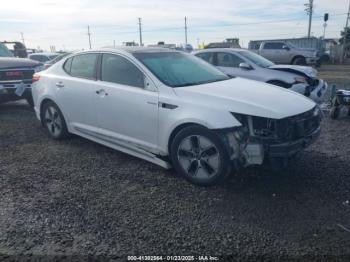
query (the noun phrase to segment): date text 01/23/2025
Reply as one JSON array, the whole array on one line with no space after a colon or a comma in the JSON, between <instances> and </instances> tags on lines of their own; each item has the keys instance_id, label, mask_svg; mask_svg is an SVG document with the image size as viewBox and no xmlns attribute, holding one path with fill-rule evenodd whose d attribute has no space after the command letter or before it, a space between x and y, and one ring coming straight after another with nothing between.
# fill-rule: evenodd
<instances>
[{"instance_id":1,"label":"date text 01/23/2025","mask_svg":"<svg viewBox=\"0 0 350 262\"><path fill-rule=\"evenodd\" d=\"M218 257L214 256L200 255L202 256L129 256L127 257L128 261L218 261L219 259Z\"/></svg>"}]
</instances>

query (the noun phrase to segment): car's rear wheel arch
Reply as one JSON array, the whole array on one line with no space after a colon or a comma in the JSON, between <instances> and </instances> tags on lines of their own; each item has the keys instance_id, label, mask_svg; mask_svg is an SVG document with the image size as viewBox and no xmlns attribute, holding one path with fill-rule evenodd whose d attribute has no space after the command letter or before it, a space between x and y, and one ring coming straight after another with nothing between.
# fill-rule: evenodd
<instances>
[{"instance_id":1,"label":"car's rear wheel arch","mask_svg":"<svg viewBox=\"0 0 350 262\"><path fill-rule=\"evenodd\" d=\"M293 58L291 62L291 64L296 65L306 65L306 58L304 56L298 55L294 57Z\"/></svg>"},{"instance_id":2,"label":"car's rear wheel arch","mask_svg":"<svg viewBox=\"0 0 350 262\"><path fill-rule=\"evenodd\" d=\"M45 105L46 104L52 102L50 103L55 103L54 101L48 98L46 98L41 102L40 107L40 117L42 125L43 123L43 109Z\"/></svg>"}]
</instances>

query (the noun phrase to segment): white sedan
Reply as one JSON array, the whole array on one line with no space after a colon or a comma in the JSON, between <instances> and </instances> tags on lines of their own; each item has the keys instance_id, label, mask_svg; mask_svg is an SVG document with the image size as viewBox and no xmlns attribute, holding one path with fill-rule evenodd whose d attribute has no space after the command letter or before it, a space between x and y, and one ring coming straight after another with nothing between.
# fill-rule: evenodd
<instances>
[{"instance_id":1,"label":"white sedan","mask_svg":"<svg viewBox=\"0 0 350 262\"><path fill-rule=\"evenodd\" d=\"M48 69L34 75L33 95L36 115L53 139L62 139L73 133L104 145L141 158L167 168L173 167L188 180L198 185L210 185L225 179L233 167L237 168L257 164L262 164L265 159L288 159L313 142L320 132L320 112L315 103L301 95L276 86L239 78L231 79L219 70L195 56L181 52L155 48L132 48L130 49L102 49L78 53L63 59Z\"/></svg>"},{"instance_id":2,"label":"white sedan","mask_svg":"<svg viewBox=\"0 0 350 262\"><path fill-rule=\"evenodd\" d=\"M311 67L307 66L291 65L277 65L263 57L250 51L245 49L223 48L217 48L213 49L206 49L194 52L194 55L201 58L206 61L215 66L223 72L230 76L241 77L264 82L293 90L306 96L318 103L322 102L327 89L327 83L323 80L317 78L317 71Z\"/></svg>"}]
</instances>

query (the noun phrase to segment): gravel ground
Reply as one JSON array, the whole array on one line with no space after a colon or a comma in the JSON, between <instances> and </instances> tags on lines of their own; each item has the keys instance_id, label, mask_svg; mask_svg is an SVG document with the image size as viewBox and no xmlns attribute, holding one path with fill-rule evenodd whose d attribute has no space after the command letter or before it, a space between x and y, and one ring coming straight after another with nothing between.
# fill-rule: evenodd
<instances>
[{"instance_id":1,"label":"gravel ground","mask_svg":"<svg viewBox=\"0 0 350 262\"><path fill-rule=\"evenodd\" d=\"M350 255L350 139L350 119L345 118L336 121L326 118L323 122L322 134L316 143L303 152L288 170L279 174L272 173L268 167L247 169L220 186L204 188L194 186L179 177L172 171L167 171L157 166L78 137L59 142L50 140L36 119L32 110L24 103L13 103L0 106L0 255L0 259L11 260L20 258L37 259L85 258L87 254L95 258L112 258L123 261L130 255L230 255L236 259L284 260L289 259L319 260L329 261L338 260L349 261ZM341 87L350 86L350 67L330 67L321 71L321 76Z\"/></svg>"}]
</instances>

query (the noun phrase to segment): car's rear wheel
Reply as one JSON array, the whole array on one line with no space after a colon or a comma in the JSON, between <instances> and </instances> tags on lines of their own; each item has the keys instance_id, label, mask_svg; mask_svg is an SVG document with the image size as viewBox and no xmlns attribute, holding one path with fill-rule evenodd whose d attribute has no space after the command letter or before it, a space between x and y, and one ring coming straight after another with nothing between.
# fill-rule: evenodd
<instances>
[{"instance_id":1,"label":"car's rear wheel","mask_svg":"<svg viewBox=\"0 0 350 262\"><path fill-rule=\"evenodd\" d=\"M298 56L299 57L295 57L292 62L293 65L306 65L306 59L304 57Z\"/></svg>"},{"instance_id":2,"label":"car's rear wheel","mask_svg":"<svg viewBox=\"0 0 350 262\"><path fill-rule=\"evenodd\" d=\"M173 165L177 172L189 181L195 184L205 186L216 184L224 180L229 174L231 170L231 167L228 154L225 146L218 135L206 128L199 126L191 126L183 129L176 135L171 145L171 157Z\"/></svg>"},{"instance_id":3,"label":"car's rear wheel","mask_svg":"<svg viewBox=\"0 0 350 262\"><path fill-rule=\"evenodd\" d=\"M340 108L337 106L335 106L331 108L330 115L332 119L337 119L339 116L340 112Z\"/></svg>"},{"instance_id":4,"label":"car's rear wheel","mask_svg":"<svg viewBox=\"0 0 350 262\"><path fill-rule=\"evenodd\" d=\"M34 103L32 95L28 95L25 99L26 99L27 103L32 107L34 107Z\"/></svg>"},{"instance_id":5,"label":"car's rear wheel","mask_svg":"<svg viewBox=\"0 0 350 262\"><path fill-rule=\"evenodd\" d=\"M47 101L43 106L41 114L42 122L44 126L48 132L51 138L59 140L60 139L66 138L69 134L67 128L65 120L60 110L56 104L50 101Z\"/></svg>"}]
</instances>

